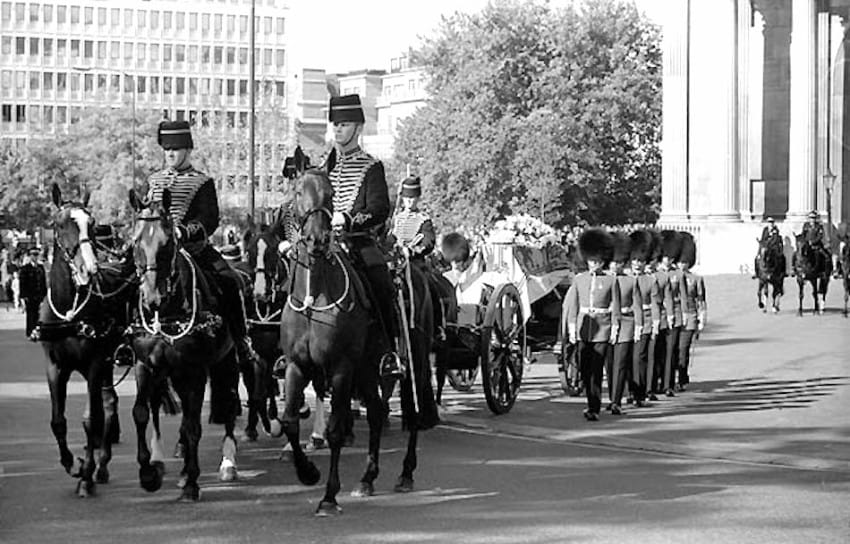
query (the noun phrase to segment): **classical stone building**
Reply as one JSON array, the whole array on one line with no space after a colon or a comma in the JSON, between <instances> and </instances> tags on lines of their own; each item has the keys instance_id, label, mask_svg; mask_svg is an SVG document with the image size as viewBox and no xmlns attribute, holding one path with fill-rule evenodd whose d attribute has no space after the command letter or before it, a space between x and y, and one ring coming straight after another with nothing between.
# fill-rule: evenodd
<instances>
[{"instance_id":1,"label":"classical stone building","mask_svg":"<svg viewBox=\"0 0 850 544\"><path fill-rule=\"evenodd\" d=\"M694 232L700 245L699 265L704 272L744 271L751 266L764 217L776 218L790 246L808 212L815 209L835 224L850 221L850 122L847 115L850 72L844 62L850 43L846 38L850 13L850 0L670 0L663 26L663 71L662 212L660 223Z\"/></svg>"}]
</instances>

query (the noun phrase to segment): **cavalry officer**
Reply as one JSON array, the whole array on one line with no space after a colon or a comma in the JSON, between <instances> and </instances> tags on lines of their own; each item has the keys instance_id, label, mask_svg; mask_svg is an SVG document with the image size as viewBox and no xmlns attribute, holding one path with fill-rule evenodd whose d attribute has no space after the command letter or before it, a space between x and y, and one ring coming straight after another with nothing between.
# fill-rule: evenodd
<instances>
[{"instance_id":1,"label":"cavalry officer","mask_svg":"<svg viewBox=\"0 0 850 544\"><path fill-rule=\"evenodd\" d=\"M613 349L613 369L608 369L612 377L609 380L609 387L613 384L613 392L611 396L611 414L618 415L622 414L621 404L624 390L631 374L635 341L639 341L643 327L642 297L635 272L624 270L630 257L630 237L624 233L612 233L614 241L613 257L610 268L615 278L616 284L620 299L620 315L615 342Z\"/></svg>"},{"instance_id":2,"label":"cavalry officer","mask_svg":"<svg viewBox=\"0 0 850 544\"><path fill-rule=\"evenodd\" d=\"M683 232L681 251L677 264L678 272L681 278L680 287L682 298L682 326L679 339L678 362L678 389L684 392L689 382L690 347L694 338L704 327L706 316L706 298L703 278L691 271L696 261L696 244L691 234Z\"/></svg>"},{"instance_id":3,"label":"cavalry officer","mask_svg":"<svg viewBox=\"0 0 850 544\"><path fill-rule=\"evenodd\" d=\"M240 363L244 365L252 364L258 359L249 339L242 291L243 285L239 275L209 242L209 236L219 227L220 217L215 182L211 177L195 169L190 162L193 143L189 122L184 121L161 121L158 131L158 143L165 151L166 168L151 175L148 180L147 198L152 202L161 202L164 189L169 189L171 196L171 212L182 247L186 249L202 269L212 275L221 291L218 309L234 338Z\"/></svg>"},{"instance_id":4,"label":"cavalry officer","mask_svg":"<svg viewBox=\"0 0 850 544\"><path fill-rule=\"evenodd\" d=\"M763 228L759 242L760 248L765 247L765 248L770 247L775 244L778 245L781 251L783 245L782 238L774 219L771 217L766 217L766 224ZM758 252L754 260L754 269L753 279L758 278L759 270L759 254Z\"/></svg>"},{"instance_id":5,"label":"cavalry officer","mask_svg":"<svg viewBox=\"0 0 850 544\"><path fill-rule=\"evenodd\" d=\"M668 281L664 287L670 306L667 310L668 325L667 330L663 384L665 395L669 397L675 396L674 392L676 379L676 372L678 368L679 340L683 322L682 311L682 290L683 278L680 270L675 267L681 253L682 237L681 233L674 231L662 231L662 238L663 260L668 263Z\"/></svg>"},{"instance_id":6,"label":"cavalry officer","mask_svg":"<svg viewBox=\"0 0 850 544\"><path fill-rule=\"evenodd\" d=\"M579 250L589 270L576 275L565 297L562 315L566 317L569 342L577 345L582 377L587 397L587 408L583 414L588 421L598 421L601 403L602 377L606 356L612 344L616 342L620 317L620 297L615 277L604 273L604 268L613 256L613 239L604 229L586 229L578 239Z\"/></svg>"},{"instance_id":7,"label":"cavalry officer","mask_svg":"<svg viewBox=\"0 0 850 544\"><path fill-rule=\"evenodd\" d=\"M820 216L816 210L812 210L807 216L807 221L803 224L802 231L802 238L810 243L815 250L820 252L824 255L825 259L833 265L833 270L837 270L835 264L831 249L827 247L824 241L824 229L820 220Z\"/></svg>"},{"instance_id":8,"label":"cavalry officer","mask_svg":"<svg viewBox=\"0 0 850 544\"><path fill-rule=\"evenodd\" d=\"M435 247L436 237L434 228L430 216L424 211L419 208L419 202L421 195L421 181L419 177L409 177L402 181L401 190L401 209L395 214L391 231L396 243L405 247L410 251L411 262L424 266L425 256L431 253Z\"/></svg>"},{"instance_id":9,"label":"cavalry officer","mask_svg":"<svg viewBox=\"0 0 850 544\"><path fill-rule=\"evenodd\" d=\"M664 374L668 351L670 350L670 331L673 319L673 305L671 292L668 288L670 281L671 267L675 259L669 255L678 256L678 234L674 231L665 231L656 234L656 245L654 257L655 268L653 272L657 286L658 293L661 298L659 321L650 348L650 353L652 358L647 375L648 399L657 400L656 393L665 392Z\"/></svg>"},{"instance_id":10,"label":"cavalry officer","mask_svg":"<svg viewBox=\"0 0 850 544\"><path fill-rule=\"evenodd\" d=\"M385 257L377 245L376 236L389 216L390 206L388 191L383 164L360 148L359 139L366 121L359 95L352 94L330 98L329 119L333 126L335 144L325 163L334 192L332 225L349 233L348 240L349 246L359 271L365 275L373 303L378 309L378 314L389 350L382 358L380 365L382 374L386 376L401 376L403 372L401 363L396 352L397 322L394 316L394 288Z\"/></svg>"},{"instance_id":11,"label":"cavalry officer","mask_svg":"<svg viewBox=\"0 0 850 544\"><path fill-rule=\"evenodd\" d=\"M636 406L640 407L646 405L649 381L651 340L658 331L662 304L657 282L654 275L647 270L647 264L653 254L655 243L654 237L648 231L641 230L630 233L630 242L631 274L635 277L637 286L635 293L640 302L641 326L635 326L635 336L632 365L632 383L631 387L634 397Z\"/></svg>"}]
</instances>

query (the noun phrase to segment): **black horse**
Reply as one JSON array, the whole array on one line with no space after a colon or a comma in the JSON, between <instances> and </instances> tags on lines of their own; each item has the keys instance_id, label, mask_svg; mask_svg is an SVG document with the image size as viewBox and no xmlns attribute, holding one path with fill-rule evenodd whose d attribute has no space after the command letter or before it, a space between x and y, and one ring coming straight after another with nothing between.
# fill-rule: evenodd
<instances>
[{"instance_id":1,"label":"black horse","mask_svg":"<svg viewBox=\"0 0 850 544\"><path fill-rule=\"evenodd\" d=\"M793 267L798 286L799 298L798 315L803 316L803 306L804 287L807 282L811 283L814 302L814 307L813 311L820 314L824 313L825 300L830 277L832 273L832 264L828 253L811 240L800 234L796 236L797 245L793 260Z\"/></svg>"},{"instance_id":2,"label":"black horse","mask_svg":"<svg viewBox=\"0 0 850 544\"><path fill-rule=\"evenodd\" d=\"M134 325L132 344L137 359L136 370L137 395L133 411L137 432L137 455L140 483L145 490L153 492L161 487L164 471L164 453L159 425L159 410L171 386L179 397L182 418L180 433L184 463L180 485L182 489L180 501L196 501L200 499L198 447L201 436L201 412L209 373L211 397L211 421L225 426L219 477L226 482L236 478L236 441L233 433L238 407L238 368L233 339L214 310L205 276L186 250L181 248L170 212L171 194L165 189L161 204L144 202L131 190L130 202L137 215L133 240L135 265L141 281L138 303L138 324ZM152 419L154 428L150 449L146 443L147 424Z\"/></svg>"},{"instance_id":3,"label":"black horse","mask_svg":"<svg viewBox=\"0 0 850 544\"><path fill-rule=\"evenodd\" d=\"M758 279L758 307L765 312L767 311L767 298L772 295L772 312L779 313L779 304L781 297L784 293L784 280L786 276L786 262L781 241L777 239L759 240L759 248L756 260L756 275Z\"/></svg>"},{"instance_id":4,"label":"black horse","mask_svg":"<svg viewBox=\"0 0 850 544\"><path fill-rule=\"evenodd\" d=\"M51 427L59 448L61 464L70 475L80 478L76 490L80 497L87 497L94 492L95 483L109 482L108 464L112 456L111 445L118 440L117 398L113 385L113 358L122 342L122 336L128 322L128 302L133 299L135 288L132 276L132 267L123 266L118 254L98 243L95 234L95 222L85 202L63 201L59 185L53 185L52 199L57 209L53 214L54 242L54 259L50 271L46 304L42 305L39 325L34 335L41 343L47 358L47 378L52 404ZM75 370L86 379L88 408L83 423L86 435L85 459L79 459L78 466L74 468L74 457L68 447L65 411L68 380ZM97 462L94 454L99 451ZM131 262L125 257L124 263Z\"/></svg>"}]
</instances>

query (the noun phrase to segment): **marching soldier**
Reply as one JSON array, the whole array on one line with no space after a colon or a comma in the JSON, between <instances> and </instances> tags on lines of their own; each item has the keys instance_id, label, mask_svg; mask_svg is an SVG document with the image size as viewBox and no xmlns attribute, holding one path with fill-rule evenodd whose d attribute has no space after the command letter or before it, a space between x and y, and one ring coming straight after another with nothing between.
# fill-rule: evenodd
<instances>
[{"instance_id":1,"label":"marching soldier","mask_svg":"<svg viewBox=\"0 0 850 544\"><path fill-rule=\"evenodd\" d=\"M637 280L636 274L631 271L626 272L625 267L630 257L630 237L623 233L613 233L614 249L611 268L616 281L616 288L619 292L620 302L620 314L615 342L613 350L613 369L611 383L613 388L611 412L614 416L622 413L621 405L623 393L631 375L635 342L640 340L643 323L642 298Z\"/></svg>"},{"instance_id":2,"label":"marching soldier","mask_svg":"<svg viewBox=\"0 0 850 544\"><path fill-rule=\"evenodd\" d=\"M215 182L211 177L195 169L190 162L193 143L189 122L184 121L161 121L158 131L158 143L165 151L166 168L151 175L148 180L147 198L152 202L161 202L164 189L169 189L172 198L171 213L182 245L202 269L213 277L222 292L218 310L227 324L236 344L238 357L242 365L253 364L257 358L248 335L241 280L238 274L209 242L209 237L219 226L220 217Z\"/></svg>"},{"instance_id":3,"label":"marching soldier","mask_svg":"<svg viewBox=\"0 0 850 544\"><path fill-rule=\"evenodd\" d=\"M696 246L692 235L683 232L681 253L677 262L678 273L681 277L680 285L682 296L682 326L679 340L678 361L678 389L683 392L689 383L689 377L690 349L694 338L704 328L706 316L706 303L705 288L703 278L690 270L696 262Z\"/></svg>"},{"instance_id":4,"label":"marching soldier","mask_svg":"<svg viewBox=\"0 0 850 544\"><path fill-rule=\"evenodd\" d=\"M663 387L665 395L669 397L675 396L674 392L676 379L675 375L678 367L679 341L683 321L682 314L682 287L683 279L680 271L675 266L678 261L681 250L682 240L681 233L674 231L662 231L662 262L666 263L668 270L668 281L664 287L666 291L670 306L667 310L667 317L668 321L665 356Z\"/></svg>"},{"instance_id":5,"label":"marching soldier","mask_svg":"<svg viewBox=\"0 0 850 544\"><path fill-rule=\"evenodd\" d=\"M578 243L580 252L588 267L588 271L577 274L565 297L563 312L567 322L569 342L578 346L581 373L587 397L587 407L584 411L584 417L589 421L598 421L601 404L602 377L606 356L611 344L616 342L620 317L620 297L615 277L604 273L604 267L612 259L613 245L612 236L602 229L587 229L580 235Z\"/></svg>"},{"instance_id":6,"label":"marching soldier","mask_svg":"<svg viewBox=\"0 0 850 544\"><path fill-rule=\"evenodd\" d=\"M365 117L358 94L330 97L329 121L333 124L335 144L325 163L334 190L332 226L348 233L349 246L359 271L365 276L374 305L378 308L377 316L381 323L389 350L382 358L380 365L381 373L386 376L402 376L403 368L396 351L398 332L397 322L394 313L394 288L385 257L378 247L376 240L377 234L389 216L390 205L383 164L360 148L359 140L365 121Z\"/></svg>"},{"instance_id":7,"label":"marching soldier","mask_svg":"<svg viewBox=\"0 0 850 544\"><path fill-rule=\"evenodd\" d=\"M635 341L633 350L632 387L636 406L641 407L646 405L649 383L650 363L654 364L650 356L651 341L659 329L662 304L657 282L654 275L647 270L647 265L653 253L655 242L653 237L649 232L641 230L629 234L630 241L631 273L635 276L637 285L636 293L640 302L642 318L642 327L636 327Z\"/></svg>"},{"instance_id":8,"label":"marching soldier","mask_svg":"<svg viewBox=\"0 0 850 544\"><path fill-rule=\"evenodd\" d=\"M678 238L673 231L663 231L663 233L654 232L655 242L655 251L653 255L654 269L652 273L657 284L657 289L661 302L659 306L660 311L658 325L650 344L650 354L651 360L648 368L647 377L648 399L657 400L656 394L665 393L664 373L668 350L668 337L672 322L673 306L670 290L668 289L671 263L671 254L678 255Z\"/></svg>"}]
</instances>

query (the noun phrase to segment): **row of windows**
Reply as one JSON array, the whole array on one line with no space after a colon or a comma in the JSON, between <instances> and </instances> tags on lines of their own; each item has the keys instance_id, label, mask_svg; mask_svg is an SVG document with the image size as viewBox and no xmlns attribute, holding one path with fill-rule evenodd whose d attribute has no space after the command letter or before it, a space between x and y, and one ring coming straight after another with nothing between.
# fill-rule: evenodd
<instances>
[{"instance_id":1,"label":"row of windows","mask_svg":"<svg viewBox=\"0 0 850 544\"><path fill-rule=\"evenodd\" d=\"M13 22L21 23L25 22L36 23L78 24L82 21L85 26L93 26L97 22L97 27L134 28L155 31L161 29L165 31L196 31L200 28L202 34L206 35L212 30L216 36L220 36L225 27L228 34L233 34L238 29L240 34L248 34L248 15L228 15L190 12L149 10L124 8L87 7L32 3L28 6L22 2L15 3L13 8L12 2L1 2L0 7L0 19L4 25ZM255 16L255 31L260 34L283 36L285 28L285 19L281 17Z\"/></svg>"},{"instance_id":2,"label":"row of windows","mask_svg":"<svg viewBox=\"0 0 850 544\"><path fill-rule=\"evenodd\" d=\"M82 88L85 93L92 93L96 89L101 92L119 92L123 87L123 92L128 93L136 92L158 95L161 91L164 95L217 96L249 96L248 79L234 79L162 76L134 76L130 75L65 72L55 72L21 71L1 70L0 75L0 89L6 97L12 88L18 89L20 95L28 89L32 91L78 91ZM266 81L255 81L255 92L260 96L285 96L285 83L281 81Z\"/></svg>"},{"instance_id":3,"label":"row of windows","mask_svg":"<svg viewBox=\"0 0 850 544\"><path fill-rule=\"evenodd\" d=\"M149 56L150 60L167 62L171 61L220 65L226 60L227 65L248 65L249 47L204 46L177 44L142 43L70 39L34 38L3 36L0 40L0 54L11 55L13 51L15 55L35 57L40 56L46 60L54 56L89 59L119 59L123 50L123 58L127 61L143 61ZM260 65L283 67L285 62L285 49L255 48L255 64Z\"/></svg>"}]
</instances>

